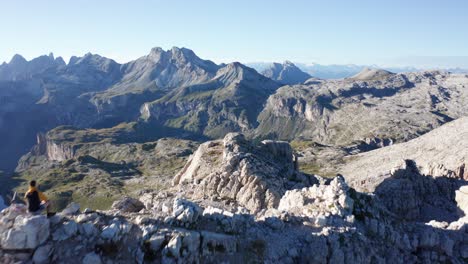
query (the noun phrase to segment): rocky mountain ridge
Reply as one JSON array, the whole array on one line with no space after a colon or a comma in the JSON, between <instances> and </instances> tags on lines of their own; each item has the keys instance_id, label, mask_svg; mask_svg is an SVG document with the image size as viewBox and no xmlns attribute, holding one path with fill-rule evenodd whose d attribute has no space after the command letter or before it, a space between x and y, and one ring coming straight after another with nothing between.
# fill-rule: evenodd
<instances>
[{"instance_id":1,"label":"rocky mountain ridge","mask_svg":"<svg viewBox=\"0 0 468 264\"><path fill-rule=\"evenodd\" d=\"M80 210L80 206L74 203L52 218L28 215L23 206L15 204L0 212L0 253L2 262L11 263L18 261L84 263L104 263L118 261L144 263L203 262L277 262L292 263L301 262L324 263L408 263L420 262L443 263L464 263L468 258L467 199L466 184L450 178L440 182L428 181L430 177L422 176L409 160L394 170L392 177L396 180L391 184L381 184L375 194L361 193L349 187L344 178L340 176L327 180L315 175L307 175L297 171L291 147L286 142L268 141L257 143L249 142L240 134L230 133L222 140L203 143L173 179L173 186L164 191L142 190L138 199L126 197L114 203L111 211ZM425 190L431 192L433 187L438 186L455 199L433 204L434 208L459 207L452 220L445 221L433 210L427 212L427 221L414 214L420 209L407 202L404 178L425 186ZM411 197L415 200L423 199L423 193L415 192Z\"/></svg>"},{"instance_id":2,"label":"rocky mountain ridge","mask_svg":"<svg viewBox=\"0 0 468 264\"><path fill-rule=\"evenodd\" d=\"M425 133L449 121L464 116L466 102L468 94L467 83L468 79L466 75L453 74L441 72L423 72L403 74L386 74L375 79L363 80L346 79L342 80L318 80L301 85L280 87L276 93L270 96L263 110L258 117L259 125L255 132L259 137L270 137L288 140L302 138L325 144L346 146L367 138L376 138L390 140L394 142L403 142ZM368 77L367 71L362 74Z\"/></svg>"},{"instance_id":3,"label":"rocky mountain ridge","mask_svg":"<svg viewBox=\"0 0 468 264\"><path fill-rule=\"evenodd\" d=\"M44 133L60 125L71 125L81 129L94 128L111 128L123 122L145 122L150 131L170 131L165 136L192 134L199 137L220 138L230 132L242 132L251 137L291 140L300 138L325 144L346 145L368 138L378 138L382 140L407 141L464 114L466 103L466 75L441 72L428 72L397 74L384 74L377 78L370 77L333 80L308 79L304 84L283 87L278 83L239 63L221 65L199 58L192 50L175 47L166 51L156 47L147 55L125 64L120 64L108 58L89 53L81 57L72 57L67 65L52 56L44 56L28 62L17 55L11 63L0 66L8 79L0 83L0 100L9 102L0 107L0 138L9 138L9 142L0 142L8 147L0 151L2 169L11 172L16 160L33 145L38 132ZM282 65L284 74L295 67L289 63ZM360 124L356 130L348 129L356 123ZM14 81L10 72L16 72ZM22 133L14 133L9 131L25 131ZM34 113L36 121L30 120Z\"/></svg>"}]
</instances>

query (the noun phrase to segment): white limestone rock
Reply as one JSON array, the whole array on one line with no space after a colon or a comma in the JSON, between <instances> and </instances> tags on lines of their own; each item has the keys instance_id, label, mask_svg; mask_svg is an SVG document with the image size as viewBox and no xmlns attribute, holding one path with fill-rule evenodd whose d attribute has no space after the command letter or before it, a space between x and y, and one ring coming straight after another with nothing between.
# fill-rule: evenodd
<instances>
[{"instance_id":1,"label":"white limestone rock","mask_svg":"<svg viewBox=\"0 0 468 264\"><path fill-rule=\"evenodd\" d=\"M455 193L455 199L457 203L457 205L460 210L464 215L464 216L468 216L468 185L467 185L460 187Z\"/></svg>"}]
</instances>

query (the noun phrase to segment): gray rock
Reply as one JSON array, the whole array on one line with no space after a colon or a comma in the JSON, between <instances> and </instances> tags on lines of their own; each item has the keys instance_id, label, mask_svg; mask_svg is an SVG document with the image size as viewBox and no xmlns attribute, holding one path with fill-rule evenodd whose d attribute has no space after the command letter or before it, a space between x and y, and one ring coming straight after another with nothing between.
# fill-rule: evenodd
<instances>
[{"instance_id":1,"label":"gray rock","mask_svg":"<svg viewBox=\"0 0 468 264\"><path fill-rule=\"evenodd\" d=\"M179 234L175 234L170 240L166 248L169 255L175 258L179 258L182 244L182 236Z\"/></svg>"},{"instance_id":2,"label":"gray rock","mask_svg":"<svg viewBox=\"0 0 468 264\"><path fill-rule=\"evenodd\" d=\"M78 213L80 209L80 205L74 202L71 202L62 212L62 214L67 215L73 215Z\"/></svg>"},{"instance_id":3,"label":"gray rock","mask_svg":"<svg viewBox=\"0 0 468 264\"><path fill-rule=\"evenodd\" d=\"M73 236L77 234L78 230L78 226L76 222L72 220L64 223L53 233L53 239L57 241L61 241L66 240Z\"/></svg>"},{"instance_id":4,"label":"gray rock","mask_svg":"<svg viewBox=\"0 0 468 264\"><path fill-rule=\"evenodd\" d=\"M165 241L165 236L160 234L155 234L151 236L149 240L150 248L152 251L156 252L160 250L161 250L162 245Z\"/></svg>"},{"instance_id":5,"label":"gray rock","mask_svg":"<svg viewBox=\"0 0 468 264\"><path fill-rule=\"evenodd\" d=\"M457 203L457 205L461 212L466 216L468 216L468 185L458 188L460 189L455 192L455 199Z\"/></svg>"},{"instance_id":6,"label":"gray rock","mask_svg":"<svg viewBox=\"0 0 468 264\"><path fill-rule=\"evenodd\" d=\"M191 224L197 221L199 217L203 212L203 210L196 204L186 200L178 198L175 198L173 204L173 209L172 216L181 222Z\"/></svg>"},{"instance_id":7,"label":"gray rock","mask_svg":"<svg viewBox=\"0 0 468 264\"><path fill-rule=\"evenodd\" d=\"M52 254L53 248L51 244L48 244L41 246L36 249L33 256L33 262L36 264L42 264L49 263L51 254Z\"/></svg>"},{"instance_id":8,"label":"gray rock","mask_svg":"<svg viewBox=\"0 0 468 264\"><path fill-rule=\"evenodd\" d=\"M284 142L263 141L259 146L249 143L242 134L230 133L225 136L222 142L216 141L202 144L193 157L174 179L174 183L182 186L190 182L194 182L193 199L205 198L236 201L238 205L246 208L253 212L257 212L263 209L276 207L288 186L294 184L306 184L297 181L295 175L300 174L297 169L290 145ZM209 164L220 164L215 169Z\"/></svg>"},{"instance_id":9,"label":"gray rock","mask_svg":"<svg viewBox=\"0 0 468 264\"><path fill-rule=\"evenodd\" d=\"M40 215L36 216L20 216L22 215L16 217L13 227L6 232L2 234L1 243L2 248L7 249L33 249L47 240L49 236L49 223L48 219L44 216Z\"/></svg>"},{"instance_id":10,"label":"gray rock","mask_svg":"<svg viewBox=\"0 0 468 264\"><path fill-rule=\"evenodd\" d=\"M99 255L93 252L86 254L82 261L83 264L100 264L102 263L101 258Z\"/></svg>"},{"instance_id":11,"label":"gray rock","mask_svg":"<svg viewBox=\"0 0 468 264\"><path fill-rule=\"evenodd\" d=\"M124 198L118 201L116 201L112 204L112 208L124 213L137 212L145 208L143 203L137 199L136 199L129 197L124 197Z\"/></svg>"},{"instance_id":12,"label":"gray rock","mask_svg":"<svg viewBox=\"0 0 468 264\"><path fill-rule=\"evenodd\" d=\"M117 238L118 235L120 230L118 224L117 224L114 223L109 226L104 227L101 233L101 238L111 240Z\"/></svg>"},{"instance_id":13,"label":"gray rock","mask_svg":"<svg viewBox=\"0 0 468 264\"><path fill-rule=\"evenodd\" d=\"M82 231L79 232L81 233L88 237L92 237L96 235L98 232L97 228L91 223L85 223L79 226L82 228Z\"/></svg>"}]
</instances>

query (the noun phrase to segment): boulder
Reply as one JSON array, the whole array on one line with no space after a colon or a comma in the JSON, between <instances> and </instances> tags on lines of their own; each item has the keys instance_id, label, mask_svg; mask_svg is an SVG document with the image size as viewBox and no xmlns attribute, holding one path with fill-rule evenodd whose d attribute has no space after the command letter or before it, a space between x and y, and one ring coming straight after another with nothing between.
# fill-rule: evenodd
<instances>
[{"instance_id":1,"label":"boulder","mask_svg":"<svg viewBox=\"0 0 468 264\"><path fill-rule=\"evenodd\" d=\"M85 223L81 225L82 232L81 230L80 233L81 233L88 237L92 237L96 235L98 232L97 228L91 223Z\"/></svg>"},{"instance_id":2,"label":"boulder","mask_svg":"<svg viewBox=\"0 0 468 264\"><path fill-rule=\"evenodd\" d=\"M124 197L124 198L118 201L116 201L112 204L112 208L121 211L119 212L127 213L138 212L146 207L144 205L140 200L129 197Z\"/></svg>"},{"instance_id":3,"label":"boulder","mask_svg":"<svg viewBox=\"0 0 468 264\"><path fill-rule=\"evenodd\" d=\"M21 216L16 217L15 222L12 228L5 232L1 235L1 244L2 248L7 249L33 249L47 240L49 236L49 222L46 216L41 215L35 216Z\"/></svg>"},{"instance_id":4,"label":"boulder","mask_svg":"<svg viewBox=\"0 0 468 264\"><path fill-rule=\"evenodd\" d=\"M116 238L117 237L120 230L118 225L115 223L114 223L109 226L104 227L102 231L101 236L104 240L105 239L111 240Z\"/></svg>"},{"instance_id":5,"label":"boulder","mask_svg":"<svg viewBox=\"0 0 468 264\"><path fill-rule=\"evenodd\" d=\"M149 242L150 249L154 252L156 252L160 250L162 246L166 239L164 235L160 234L155 234L150 237Z\"/></svg>"},{"instance_id":6,"label":"boulder","mask_svg":"<svg viewBox=\"0 0 468 264\"><path fill-rule=\"evenodd\" d=\"M278 208L278 210L290 213L292 215L303 217L314 218L314 222L318 224L324 224L325 216L333 215L344 218L352 214L354 203L348 192L349 188L343 177L339 176L333 179L328 185L315 185L306 188L287 191L280 201Z\"/></svg>"},{"instance_id":7,"label":"boulder","mask_svg":"<svg viewBox=\"0 0 468 264\"><path fill-rule=\"evenodd\" d=\"M201 207L194 203L180 198L175 198L173 204L173 209L172 216L176 219L183 223L191 224L197 221L200 215L202 215L203 211Z\"/></svg>"},{"instance_id":8,"label":"boulder","mask_svg":"<svg viewBox=\"0 0 468 264\"><path fill-rule=\"evenodd\" d=\"M166 249L169 255L175 258L179 258L180 254L180 250L182 245L182 236L179 234L175 234L170 240L167 246L166 245Z\"/></svg>"},{"instance_id":9,"label":"boulder","mask_svg":"<svg viewBox=\"0 0 468 264\"><path fill-rule=\"evenodd\" d=\"M62 214L67 215L73 215L78 213L80 209L80 205L78 203L72 202L62 211Z\"/></svg>"}]
</instances>

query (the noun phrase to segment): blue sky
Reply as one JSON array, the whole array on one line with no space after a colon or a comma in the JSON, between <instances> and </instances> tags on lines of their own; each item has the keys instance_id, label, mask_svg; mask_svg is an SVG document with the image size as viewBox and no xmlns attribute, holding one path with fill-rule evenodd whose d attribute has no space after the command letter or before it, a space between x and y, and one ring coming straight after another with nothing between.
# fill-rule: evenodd
<instances>
[{"instance_id":1,"label":"blue sky","mask_svg":"<svg viewBox=\"0 0 468 264\"><path fill-rule=\"evenodd\" d=\"M193 49L200 57L220 62L238 61L249 62L290 60L303 63L342 64L351 63L360 64L428 66L468 67L468 1L447 0L443 1L423 0L363 1L337 0L321 1L305 0L271 1L256 0L217 1L201 0L143 1L95 0L65 1L61 0L33 1L16 0L0 2L0 61L9 61L16 52L29 59L51 52L66 59L73 55L82 55L87 52L97 53L124 62L147 54L152 47L159 46L166 49L176 46Z\"/></svg>"}]
</instances>

